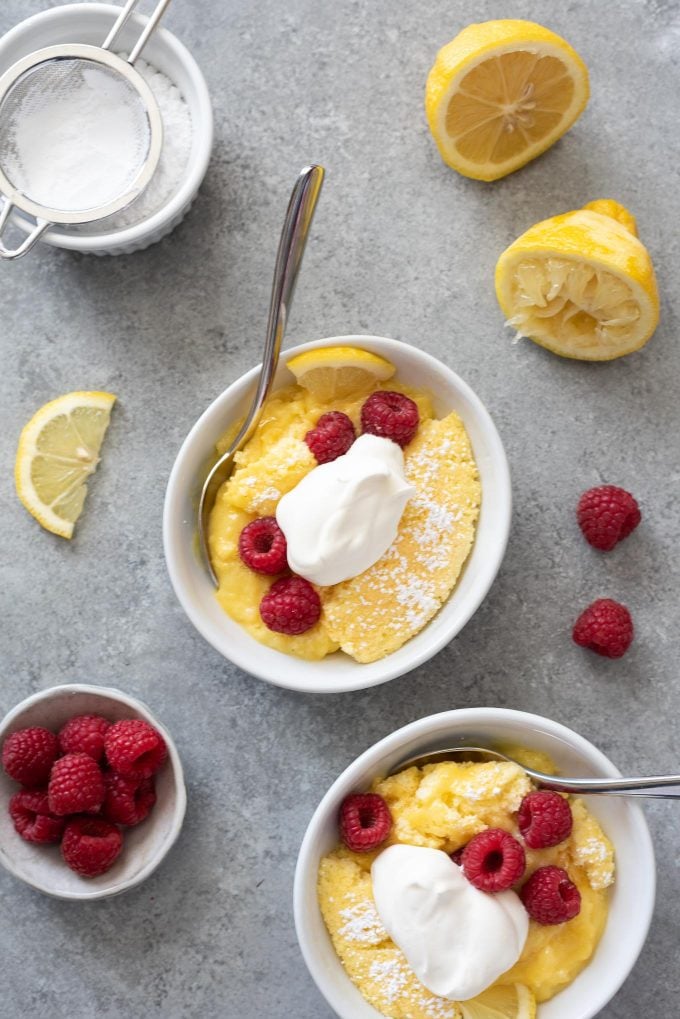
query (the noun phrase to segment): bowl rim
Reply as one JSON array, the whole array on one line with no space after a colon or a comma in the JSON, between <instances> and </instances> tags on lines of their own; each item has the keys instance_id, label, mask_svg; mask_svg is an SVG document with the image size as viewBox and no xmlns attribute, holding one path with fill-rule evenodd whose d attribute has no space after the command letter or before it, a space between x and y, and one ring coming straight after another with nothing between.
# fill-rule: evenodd
<instances>
[{"instance_id":1,"label":"bowl rim","mask_svg":"<svg viewBox=\"0 0 680 1019\"><path fill-rule=\"evenodd\" d=\"M121 703L131 708L157 728L166 741L169 762L172 767L176 798L172 824L166 839L160 846L157 852L137 873L114 888L104 887L82 892L58 892L16 871L4 854L0 854L0 865L16 879L23 882L35 890L54 898L65 900L88 901L112 897L123 893L142 883L161 863L175 843L180 833L186 813L187 797L183 766L173 739L166 727L157 719L149 707L141 700L116 688L82 684L62 684L35 693L26 698L9 711L0 722L0 744L10 728L25 711L37 704L54 699L65 694L78 693L101 696Z\"/></svg>"},{"instance_id":2,"label":"bowl rim","mask_svg":"<svg viewBox=\"0 0 680 1019\"><path fill-rule=\"evenodd\" d=\"M206 174L212 153L214 134L214 119L211 99L206 80L195 58L175 34L161 24L154 33L186 69L196 89L198 117L192 117L194 136L200 143L197 147L197 155L180 187L170 198L164 206L147 219L119 230L102 233L72 234L50 228L40 241L60 249L87 253L136 244L164 227L185 209L193 200ZM114 4L93 2L58 5L31 15L15 25L0 38L0 46L11 48L16 38L37 24L75 20L82 14L117 16L122 8ZM13 218L19 228L28 233L34 226L22 213L16 212ZM130 23L142 28L149 18L136 12L130 19Z\"/></svg>"},{"instance_id":3,"label":"bowl rim","mask_svg":"<svg viewBox=\"0 0 680 1019\"><path fill-rule=\"evenodd\" d=\"M321 995L341 1019L355 1019L328 978L327 970L317 957L317 943L308 921L307 887L311 870L319 868L317 848L321 832L328 819L329 811L337 810L338 800L348 794L367 768L380 773L379 762L415 737L438 733L442 727L478 726L502 722L514 723L525 728L528 734L534 729L562 741L610 777L621 777L620 771L606 755L587 739L565 725L539 714L501 707L479 707L447 710L420 718L397 729L366 749L341 772L326 791L313 813L302 840L295 869L293 892L293 906L295 929L301 953L308 970ZM622 799L636 828L648 863L646 900L636 902L636 923L631 940L627 943L625 965L610 982L602 981L602 995L577 1019L594 1019L618 991L629 976L644 946L652 919L655 904L656 876L654 846L642 807L632 798ZM336 956L338 967L343 967Z\"/></svg>"},{"instance_id":4,"label":"bowl rim","mask_svg":"<svg viewBox=\"0 0 680 1019\"><path fill-rule=\"evenodd\" d=\"M179 549L182 541L176 531L182 516L181 503L184 493L178 485L191 445L202 434L213 415L224 411L225 428L229 422L228 409L254 382L260 370L259 364L240 376L209 404L187 434L176 456L167 484L163 513L163 541L166 564L173 589L186 615L200 634L225 658L249 674L279 687L304 693L325 694L345 693L376 686L410 672L432 658L455 638L482 604L495 580L506 552L512 520L512 491L509 465L502 441L491 415L475 392L459 375L437 358L415 346L395 339L368 334L349 334L322 338L298 344L282 353L279 371L288 359L313 348L333 346L358 346L377 343L386 357L405 349L434 373L445 376L473 408L476 421L481 425L493 454L494 474L500 493L496 500L503 513L502 521L494 533L494 542L481 569L478 589L459 613L460 619L455 632L445 631L432 642L413 653L406 664L388 665L396 652L366 666L357 667L356 673L329 686L327 678L322 679L323 661L313 663L319 670L319 679L300 681L293 675L279 674L276 669L236 647L230 647L229 654L221 647L213 630L187 591L182 578ZM412 640L428 630L432 620ZM279 652L287 661L296 659ZM372 669L370 676L362 669Z\"/></svg>"}]
</instances>

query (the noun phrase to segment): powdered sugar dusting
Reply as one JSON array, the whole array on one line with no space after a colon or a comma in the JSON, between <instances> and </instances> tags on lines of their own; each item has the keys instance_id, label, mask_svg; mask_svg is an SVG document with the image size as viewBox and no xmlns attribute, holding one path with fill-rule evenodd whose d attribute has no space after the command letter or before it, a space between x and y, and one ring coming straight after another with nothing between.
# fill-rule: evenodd
<instances>
[{"instance_id":1,"label":"powdered sugar dusting","mask_svg":"<svg viewBox=\"0 0 680 1019\"><path fill-rule=\"evenodd\" d=\"M369 900L365 900L341 911L340 916L345 922L344 926L337 933L349 941L367 945L376 945L388 939L388 935L379 917L373 902Z\"/></svg>"}]
</instances>

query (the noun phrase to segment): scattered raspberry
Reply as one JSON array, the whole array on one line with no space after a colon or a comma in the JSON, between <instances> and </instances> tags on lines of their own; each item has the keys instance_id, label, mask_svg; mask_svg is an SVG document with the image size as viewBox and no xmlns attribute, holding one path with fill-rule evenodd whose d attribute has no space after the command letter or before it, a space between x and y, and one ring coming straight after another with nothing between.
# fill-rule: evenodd
<instances>
[{"instance_id":1,"label":"scattered raspberry","mask_svg":"<svg viewBox=\"0 0 680 1019\"><path fill-rule=\"evenodd\" d=\"M611 485L603 485L584 492L580 498L577 508L577 519L584 536L591 546L603 551L608 551L614 548L616 544L624 539L637 527L641 520L641 513L637 502L631 494L622 488Z\"/></svg>"},{"instance_id":2,"label":"scattered raspberry","mask_svg":"<svg viewBox=\"0 0 680 1019\"><path fill-rule=\"evenodd\" d=\"M315 625L321 615L321 605L319 597L313 586L306 580L296 575L276 581L260 601L260 616L270 630L290 635L297 635L305 632Z\"/></svg>"},{"instance_id":3,"label":"scattered raspberry","mask_svg":"<svg viewBox=\"0 0 680 1019\"><path fill-rule=\"evenodd\" d=\"M585 609L578 618L574 626L572 634L575 643L610 658L618 658L624 655L632 642L634 635L634 628L629 610L623 605L611 599L598 599Z\"/></svg>"},{"instance_id":4,"label":"scattered raspberry","mask_svg":"<svg viewBox=\"0 0 680 1019\"><path fill-rule=\"evenodd\" d=\"M484 892L495 893L507 890L521 878L525 870L525 853L519 842L507 832L501 829L487 829L472 838L463 850L462 865L464 874L473 886Z\"/></svg>"},{"instance_id":5,"label":"scattered raspberry","mask_svg":"<svg viewBox=\"0 0 680 1019\"><path fill-rule=\"evenodd\" d=\"M558 845L570 835L573 825L572 812L568 801L555 791L533 791L525 796L520 806L518 816L518 826L527 846L533 849L541 849Z\"/></svg>"},{"instance_id":6,"label":"scattered raspberry","mask_svg":"<svg viewBox=\"0 0 680 1019\"><path fill-rule=\"evenodd\" d=\"M155 784L153 777L140 780L126 777L112 771L105 774L106 791L102 813L103 818L113 823L130 827L134 826L145 820L156 802Z\"/></svg>"},{"instance_id":7,"label":"scattered raspberry","mask_svg":"<svg viewBox=\"0 0 680 1019\"><path fill-rule=\"evenodd\" d=\"M520 890L520 897L530 917L540 924L547 925L560 924L576 917L580 913L581 897L577 887L570 879L566 871L556 866L547 866L537 869Z\"/></svg>"},{"instance_id":8,"label":"scattered raspberry","mask_svg":"<svg viewBox=\"0 0 680 1019\"><path fill-rule=\"evenodd\" d=\"M288 568L287 555L287 544L285 536L274 517L263 517L253 521L242 530L239 539L239 555L244 564L257 573L267 575L273 575L282 572Z\"/></svg>"},{"instance_id":9,"label":"scattered raspberry","mask_svg":"<svg viewBox=\"0 0 680 1019\"><path fill-rule=\"evenodd\" d=\"M104 820L89 818L77 818L70 821L66 826L63 837L61 849L64 860L72 870L84 877L92 877L102 874L110 868L122 850L122 836L120 830L113 824Z\"/></svg>"},{"instance_id":10,"label":"scattered raspberry","mask_svg":"<svg viewBox=\"0 0 680 1019\"><path fill-rule=\"evenodd\" d=\"M58 736L60 748L63 753L86 753L96 761L100 761L104 752L104 736L111 724L103 717L96 715L82 715L71 718L60 731Z\"/></svg>"},{"instance_id":11,"label":"scattered raspberry","mask_svg":"<svg viewBox=\"0 0 680 1019\"><path fill-rule=\"evenodd\" d=\"M330 462L347 452L355 440L356 436L354 426L350 418L342 412L333 411L323 414L314 428L306 433L305 440L307 445L319 464Z\"/></svg>"},{"instance_id":12,"label":"scattered raspberry","mask_svg":"<svg viewBox=\"0 0 680 1019\"><path fill-rule=\"evenodd\" d=\"M47 792L43 790L22 790L10 798L9 812L17 832L27 842L46 844L58 843L61 839L65 823L63 818L54 816L50 811Z\"/></svg>"},{"instance_id":13,"label":"scattered raspberry","mask_svg":"<svg viewBox=\"0 0 680 1019\"><path fill-rule=\"evenodd\" d=\"M47 784L52 766L59 755L59 744L56 736L47 729L40 727L33 727L14 732L4 742L2 753L2 764L7 774L16 781L27 787L34 787Z\"/></svg>"},{"instance_id":14,"label":"scattered raspberry","mask_svg":"<svg viewBox=\"0 0 680 1019\"><path fill-rule=\"evenodd\" d=\"M415 402L403 394L389 391L376 391L368 397L361 409L361 423L363 432L391 439L402 447L406 446L415 436L419 423L419 411Z\"/></svg>"},{"instance_id":15,"label":"scattered raspberry","mask_svg":"<svg viewBox=\"0 0 680 1019\"><path fill-rule=\"evenodd\" d=\"M377 793L347 795L340 808L339 817L340 834L344 843L354 852L369 852L375 849L385 841L389 835L392 827L392 817L386 801Z\"/></svg>"},{"instance_id":16,"label":"scattered raspberry","mask_svg":"<svg viewBox=\"0 0 680 1019\"><path fill-rule=\"evenodd\" d=\"M462 867L462 859L465 848L466 847L462 847L457 850L449 854L452 861L453 862L460 867Z\"/></svg>"},{"instance_id":17,"label":"scattered raspberry","mask_svg":"<svg viewBox=\"0 0 680 1019\"><path fill-rule=\"evenodd\" d=\"M87 753L74 753L66 755L55 762L52 768L48 789L49 808L52 813L61 816L70 814L99 811L103 801L105 792L104 779L98 765Z\"/></svg>"},{"instance_id":18,"label":"scattered raspberry","mask_svg":"<svg viewBox=\"0 0 680 1019\"><path fill-rule=\"evenodd\" d=\"M146 721L139 719L117 721L108 730L105 737L105 753L107 761L113 770L124 776L141 780L154 774L164 762L167 756L167 748L163 737Z\"/></svg>"}]
</instances>

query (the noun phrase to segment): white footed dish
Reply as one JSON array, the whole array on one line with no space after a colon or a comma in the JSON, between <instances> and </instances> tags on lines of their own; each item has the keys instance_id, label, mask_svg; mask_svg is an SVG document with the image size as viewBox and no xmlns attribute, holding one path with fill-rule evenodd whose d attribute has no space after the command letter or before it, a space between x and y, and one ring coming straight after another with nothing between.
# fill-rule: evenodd
<instances>
[{"instance_id":1,"label":"white footed dish","mask_svg":"<svg viewBox=\"0 0 680 1019\"><path fill-rule=\"evenodd\" d=\"M490 415L472 389L446 365L416 347L391 339L371 336L351 335L324 339L295 347L284 353L276 376L275 389L295 381L283 361L310 349L337 345L362 347L392 361L396 368L396 377L432 394L438 416L454 411L460 415L470 439L481 479L482 504L473 548L453 593L424 629L395 652L375 662L361 665L340 651L316 663L293 657L260 644L224 612L216 599L214 588L196 549L196 505L205 466L214 456L215 442L247 409L260 367L253 368L217 398L195 424L180 449L169 480L165 500L163 529L165 554L170 577L178 598L193 625L223 656L253 675L279 686L308 693L340 693L374 686L409 672L432 657L458 634L483 601L498 571L506 549L511 519L511 490L509 470L502 443Z\"/></svg>"},{"instance_id":2,"label":"white footed dish","mask_svg":"<svg viewBox=\"0 0 680 1019\"><path fill-rule=\"evenodd\" d=\"M563 725L540 716L502 708L476 708L449 711L423 718L399 729L364 752L338 777L321 801L308 826L299 853L294 884L294 910L297 935L305 962L322 995L341 1019L384 1019L363 997L344 970L323 921L316 893L320 860L338 844L338 811L347 794L368 790L373 779L390 773L404 760L439 749L461 745L492 746L496 743L520 745L550 754L561 773L573 776L620 776L618 769L596 747ZM633 967L645 941L653 913L655 894L655 865L653 847L643 812L636 803L623 797L590 796L586 803L615 848L616 878L611 893L607 923L593 958L570 985L538 1008L538 1019L593 1019L618 990Z\"/></svg>"},{"instance_id":3,"label":"white footed dish","mask_svg":"<svg viewBox=\"0 0 680 1019\"><path fill-rule=\"evenodd\" d=\"M110 870L96 878L84 878L70 870L63 861L58 846L37 845L25 842L16 832L8 812L9 800L20 787L0 769L0 863L10 873L36 890L58 898L76 900L93 900L117 895L139 885L158 867L176 841L183 823L186 807L186 792L182 766L175 744L167 730L152 714L145 704L119 690L82 684L74 684L55 687L32 695L9 712L0 724L0 747L12 732L32 726L41 726L57 733L69 718L81 714L100 714L111 721L132 718L144 719L160 732L167 744L168 758L156 776L156 803L149 817L138 826L125 830L123 851Z\"/></svg>"}]
</instances>

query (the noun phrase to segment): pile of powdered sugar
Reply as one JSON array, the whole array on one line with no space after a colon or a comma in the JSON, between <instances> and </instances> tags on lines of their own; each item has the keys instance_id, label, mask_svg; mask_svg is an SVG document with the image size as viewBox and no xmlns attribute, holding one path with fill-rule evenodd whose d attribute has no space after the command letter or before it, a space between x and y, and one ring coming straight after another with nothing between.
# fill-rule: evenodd
<instances>
[{"instance_id":1,"label":"pile of powdered sugar","mask_svg":"<svg viewBox=\"0 0 680 1019\"><path fill-rule=\"evenodd\" d=\"M163 73L140 58L134 66L148 84L157 101L163 123L163 147L157 169L145 191L129 206L120 212L91 224L74 227L72 232L97 234L133 226L146 220L163 208L177 190L185 175L191 152L193 136L191 113L188 105L175 84Z\"/></svg>"}]
</instances>

